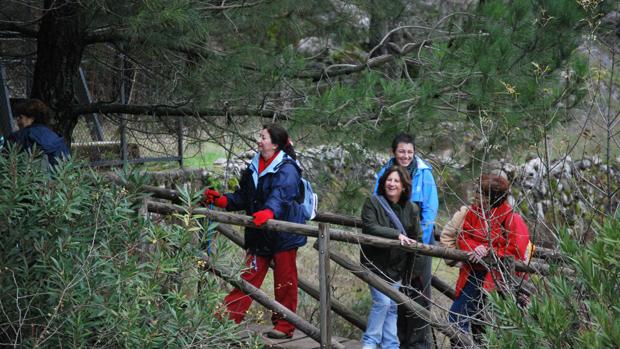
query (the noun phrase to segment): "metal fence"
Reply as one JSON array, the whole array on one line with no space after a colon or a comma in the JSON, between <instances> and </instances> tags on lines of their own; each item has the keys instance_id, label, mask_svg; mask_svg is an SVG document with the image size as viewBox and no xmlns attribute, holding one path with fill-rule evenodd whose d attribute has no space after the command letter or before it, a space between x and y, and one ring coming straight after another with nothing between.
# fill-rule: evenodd
<instances>
[{"instance_id":1,"label":"metal fence","mask_svg":"<svg viewBox=\"0 0 620 349\"><path fill-rule=\"evenodd\" d=\"M74 158L86 160L93 166L97 167L108 166L124 166L128 164L137 164L157 162L176 162L183 168L184 146L184 130L183 117L150 116L86 114L81 116L76 127L73 132L72 154ZM26 80L21 76L12 79L6 75L3 65L0 63L0 134L6 137L16 129L12 114L10 100L16 97L24 97L28 93L21 87L12 89L8 88ZM87 104L92 102L84 72L80 68L77 96L81 103ZM125 93L121 93L121 102L126 103ZM123 85L121 91L126 90Z\"/></svg>"}]
</instances>

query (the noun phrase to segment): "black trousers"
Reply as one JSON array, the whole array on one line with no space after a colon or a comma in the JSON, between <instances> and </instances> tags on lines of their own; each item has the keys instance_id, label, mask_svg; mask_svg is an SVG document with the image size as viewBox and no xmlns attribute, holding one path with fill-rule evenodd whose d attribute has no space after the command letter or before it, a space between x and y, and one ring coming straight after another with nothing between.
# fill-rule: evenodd
<instances>
[{"instance_id":1,"label":"black trousers","mask_svg":"<svg viewBox=\"0 0 620 349\"><path fill-rule=\"evenodd\" d=\"M432 257L413 254L409 254L407 264L407 269L403 278L401 292L407 295L416 302L430 311L431 300ZM397 330L401 349L430 349L432 344L432 334L430 324L415 314L406 310L405 306L399 305L398 310Z\"/></svg>"}]
</instances>

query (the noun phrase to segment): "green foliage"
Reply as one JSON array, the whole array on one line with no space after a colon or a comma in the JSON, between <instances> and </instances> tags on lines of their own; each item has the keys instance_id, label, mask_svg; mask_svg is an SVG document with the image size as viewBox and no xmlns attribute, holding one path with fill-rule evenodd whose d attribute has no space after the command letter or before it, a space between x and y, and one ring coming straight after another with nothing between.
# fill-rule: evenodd
<instances>
[{"instance_id":1,"label":"green foliage","mask_svg":"<svg viewBox=\"0 0 620 349\"><path fill-rule=\"evenodd\" d=\"M221 290L214 277L202 271L197 262L202 256L201 244L195 242L196 234L202 230L199 216L178 215L179 224L155 224L139 213L143 198L140 188L144 179L136 173L122 174L132 189L113 186L96 173L73 162L64 163L50 176L27 155L12 153L0 159L0 288L3 319L1 326L1 342L33 347L134 347L149 348L198 346L220 348L240 345L236 327L231 323L218 321L212 316L220 305ZM199 199L182 190L187 204L192 205Z\"/></svg>"},{"instance_id":2,"label":"green foliage","mask_svg":"<svg viewBox=\"0 0 620 349\"><path fill-rule=\"evenodd\" d=\"M600 228L594 240L585 246L580 246L567 232L561 236L561 249L565 258L566 266L576 271L574 275L556 272L547 279L535 280L538 290L528 309L520 310L512 300L492 297L494 312L497 317L496 324L488 329L487 337L489 347L508 348L615 348L620 347L620 300L618 299L620 271L620 217L610 217L605 225Z\"/></svg>"}]
</instances>

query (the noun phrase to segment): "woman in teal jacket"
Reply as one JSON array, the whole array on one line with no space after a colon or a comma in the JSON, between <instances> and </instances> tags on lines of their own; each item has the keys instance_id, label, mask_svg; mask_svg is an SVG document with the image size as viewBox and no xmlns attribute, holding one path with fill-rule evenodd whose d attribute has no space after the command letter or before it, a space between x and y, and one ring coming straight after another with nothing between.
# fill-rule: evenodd
<instances>
[{"instance_id":1,"label":"woman in teal jacket","mask_svg":"<svg viewBox=\"0 0 620 349\"><path fill-rule=\"evenodd\" d=\"M392 151L394 156L383 166L377 174L379 179L387 169L396 164L406 168L412 178L411 196L410 200L418 205L420 209L420 218L422 234L420 242L431 245L435 243L433 232L435 220L438 209L438 199L437 190L431 167L423 160L415 154L415 147L414 138L410 135L402 133L395 137L392 143ZM432 257L411 254L407 263L408 267L403 277L402 292L409 295L416 302L430 310L431 299ZM429 324L414 314L407 313L403 307L399 307L398 314L398 332L401 348L431 348L431 333ZM378 186L378 180L373 191L377 192Z\"/></svg>"}]
</instances>

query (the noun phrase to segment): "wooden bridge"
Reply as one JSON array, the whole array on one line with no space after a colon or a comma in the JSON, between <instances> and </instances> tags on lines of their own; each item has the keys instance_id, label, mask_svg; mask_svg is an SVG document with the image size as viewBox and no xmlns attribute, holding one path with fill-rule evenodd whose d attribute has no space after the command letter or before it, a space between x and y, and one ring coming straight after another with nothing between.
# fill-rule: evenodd
<instances>
[{"instance_id":1,"label":"wooden bridge","mask_svg":"<svg viewBox=\"0 0 620 349\"><path fill-rule=\"evenodd\" d=\"M337 314L354 326L364 331L366 327L366 316L355 313L340 302L331 299L329 270L331 261L336 263L369 285L379 290L408 310L427 320L432 327L448 337L457 339L468 347L476 347L471 337L465 336L443 318L421 306L405 295L391 288L389 284L356 262L330 249L330 240L381 247L394 247L424 255L461 261L468 261L468 254L462 251L417 243L407 246L400 246L399 241L361 234L336 228L332 225L352 227L361 227L361 219L328 213L321 213L314 219L319 225L299 224L275 220L270 220L260 228L303 235L317 238L314 248L318 251L319 261L319 287L314 286L309 280L299 277L299 288L319 301L320 328L318 328L272 299L261 290L240 279L230 278L231 273L211 263L208 257L204 259L205 268L234 286L239 288L267 309L283 314L298 330L292 339L275 340L264 337L264 346L270 348L361 348L360 341L331 336L331 313ZM203 215L212 221L219 222L215 229L237 245L243 246L243 237L229 225L255 227L250 216L201 208L191 208L179 206L180 200L178 191L152 186L144 186L158 201L145 201L145 211L165 215L191 213ZM547 274L550 270L549 265L542 260L525 263L509 258L498 260L497 256L492 255L485 258L485 262L494 265L502 264L511 273L518 271L532 273ZM434 276L431 285L452 300L455 291L446 283ZM546 259L558 257L553 251L540 248L535 251L535 257ZM262 333L270 328L249 323L245 334ZM118 177L112 176L113 181L120 182ZM161 198L171 202L161 202Z\"/></svg>"}]
</instances>

